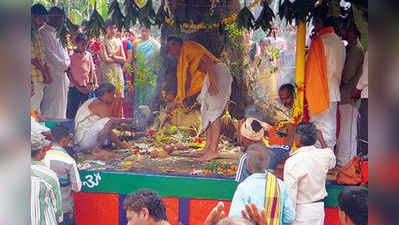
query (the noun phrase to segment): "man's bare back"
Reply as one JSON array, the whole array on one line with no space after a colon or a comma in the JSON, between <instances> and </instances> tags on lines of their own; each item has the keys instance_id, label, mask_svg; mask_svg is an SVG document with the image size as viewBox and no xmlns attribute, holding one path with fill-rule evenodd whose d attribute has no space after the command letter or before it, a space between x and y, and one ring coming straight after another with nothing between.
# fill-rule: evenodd
<instances>
[{"instance_id":1,"label":"man's bare back","mask_svg":"<svg viewBox=\"0 0 399 225\"><path fill-rule=\"evenodd\" d=\"M104 103L101 99L98 98L95 100L88 106L91 112L96 115L102 118L112 117L112 104L108 104Z\"/></svg>"}]
</instances>

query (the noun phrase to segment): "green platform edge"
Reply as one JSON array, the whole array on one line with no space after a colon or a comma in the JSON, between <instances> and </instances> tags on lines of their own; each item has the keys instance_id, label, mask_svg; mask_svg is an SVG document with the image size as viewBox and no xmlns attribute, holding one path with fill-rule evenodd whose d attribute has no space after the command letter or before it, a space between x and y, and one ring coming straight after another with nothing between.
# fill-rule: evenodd
<instances>
[{"instance_id":1,"label":"green platform edge","mask_svg":"<svg viewBox=\"0 0 399 225\"><path fill-rule=\"evenodd\" d=\"M168 197L188 198L201 199L231 200L237 185L235 181L231 179L201 178L174 176L166 176L134 173L120 172L84 171L83 169L80 173L82 181L87 181L91 175L93 178L95 173L100 174L101 178L96 187L89 188L85 184L82 189L83 192L115 193L120 194L128 194L142 188L148 188L157 191L161 196ZM326 187L328 194L328 196L325 201L325 207L338 207L338 193L347 186L339 185L328 185Z\"/></svg>"}]
</instances>

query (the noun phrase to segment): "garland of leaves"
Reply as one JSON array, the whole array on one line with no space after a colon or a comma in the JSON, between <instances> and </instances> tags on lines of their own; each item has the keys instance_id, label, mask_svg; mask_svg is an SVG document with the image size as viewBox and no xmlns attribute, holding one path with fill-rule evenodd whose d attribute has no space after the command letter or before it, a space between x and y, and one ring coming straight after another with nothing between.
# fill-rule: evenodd
<instances>
[{"instance_id":1,"label":"garland of leaves","mask_svg":"<svg viewBox=\"0 0 399 225\"><path fill-rule=\"evenodd\" d=\"M275 16L273 12L269 7L270 1L266 0L255 0L249 5L244 7L237 13L233 13L231 16L221 19L219 23L203 23L197 24L189 23L185 23L171 19L165 9L165 1L163 0L158 12L156 14L153 8L152 0L148 0L147 3L141 2L137 5L136 1L130 0L124 0L124 6L125 12L122 13L118 0L113 0L109 8L110 18L120 30L124 27L126 31L138 23L146 26L167 24L175 26L177 31L181 29L199 30L210 29L219 29L220 32L225 32L226 25L231 24L235 22L238 26L242 28L255 30L261 28L266 32L271 26L272 21ZM279 10L278 14L281 19L285 18L290 25L295 20L296 22L303 21L307 21L318 16L313 13L314 6L318 0L296 0L292 2L291 0L279 0ZM104 31L104 20L94 7L94 9L89 21L89 25L86 29L88 35L92 37L97 37ZM359 15L359 7L365 14L367 19L368 11L368 6L364 4L359 0L348 0L352 5L353 17L358 28L362 33L367 33L367 29L364 25L364 18ZM63 24L60 28L57 33L62 42L66 44L67 34L71 34L76 31L70 28L77 26L71 23L69 19L66 18ZM324 0L322 4L325 4L328 8L328 14L333 17L338 18L341 10L339 4L339 0ZM259 17L256 21L250 10L262 1L263 8Z\"/></svg>"}]
</instances>

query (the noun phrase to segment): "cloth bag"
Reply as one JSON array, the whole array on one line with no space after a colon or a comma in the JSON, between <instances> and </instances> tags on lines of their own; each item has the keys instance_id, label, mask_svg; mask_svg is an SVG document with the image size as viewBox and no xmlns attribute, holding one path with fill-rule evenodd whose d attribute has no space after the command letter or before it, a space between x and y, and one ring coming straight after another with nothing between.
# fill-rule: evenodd
<instances>
[{"instance_id":1,"label":"cloth bag","mask_svg":"<svg viewBox=\"0 0 399 225\"><path fill-rule=\"evenodd\" d=\"M362 181L362 159L359 157L355 157L341 168L340 168L338 173L337 176L337 182L338 184L349 185L359 185Z\"/></svg>"}]
</instances>

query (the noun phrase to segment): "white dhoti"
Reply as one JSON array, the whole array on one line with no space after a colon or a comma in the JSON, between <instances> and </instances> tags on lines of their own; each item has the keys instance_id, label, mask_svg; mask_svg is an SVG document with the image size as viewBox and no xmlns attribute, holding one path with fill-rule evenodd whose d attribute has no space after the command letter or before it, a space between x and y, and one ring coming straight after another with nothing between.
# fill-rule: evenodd
<instances>
[{"instance_id":1,"label":"white dhoti","mask_svg":"<svg viewBox=\"0 0 399 225\"><path fill-rule=\"evenodd\" d=\"M75 119L75 136L74 142L76 146L77 151L83 151L87 152L93 150L96 146L98 140L98 136L103 129L106 124L110 121L110 118L100 118L99 116L92 114L88 107L95 99L95 98L86 101L78 110ZM104 140L104 144L105 142L108 140Z\"/></svg>"},{"instance_id":2,"label":"white dhoti","mask_svg":"<svg viewBox=\"0 0 399 225\"><path fill-rule=\"evenodd\" d=\"M296 207L296 216L295 221L291 224L294 225L324 225L325 211L323 202L318 202L320 203L302 204L297 204Z\"/></svg>"},{"instance_id":3,"label":"white dhoti","mask_svg":"<svg viewBox=\"0 0 399 225\"><path fill-rule=\"evenodd\" d=\"M210 83L208 77L205 78L201 92L197 99L201 106L202 128L205 131L211 122L212 123L220 117L221 117L223 113L230 98L231 92L232 77L228 68L224 63L217 63L214 68L215 74L217 81L217 88L218 92L217 95L213 96L210 95L208 90Z\"/></svg>"},{"instance_id":4,"label":"white dhoti","mask_svg":"<svg viewBox=\"0 0 399 225\"><path fill-rule=\"evenodd\" d=\"M41 82L35 82L31 85L34 85L34 89L35 93L31 98L31 105L36 112L41 113L41 104L43 100L45 84Z\"/></svg>"},{"instance_id":5,"label":"white dhoti","mask_svg":"<svg viewBox=\"0 0 399 225\"><path fill-rule=\"evenodd\" d=\"M67 103L69 87L69 80L65 72L57 70L49 66L49 70L51 75L53 79L52 83L47 85L44 89L44 93L43 100L41 106L41 111L44 117L54 119L66 119L66 115Z\"/></svg>"},{"instance_id":6,"label":"white dhoti","mask_svg":"<svg viewBox=\"0 0 399 225\"><path fill-rule=\"evenodd\" d=\"M340 105L340 132L339 137L337 141L337 165L342 166L346 164L356 156L357 146L357 119L359 114L358 109L354 106L350 104L346 104L344 105Z\"/></svg>"},{"instance_id":7,"label":"white dhoti","mask_svg":"<svg viewBox=\"0 0 399 225\"><path fill-rule=\"evenodd\" d=\"M330 107L326 110L319 114L315 115L310 115L310 122L314 123L317 128L318 129L322 132L324 140L329 148L333 149L336 144L336 140L337 118L337 102L330 102ZM318 140L315 145L317 148L321 148L321 145Z\"/></svg>"}]
</instances>

